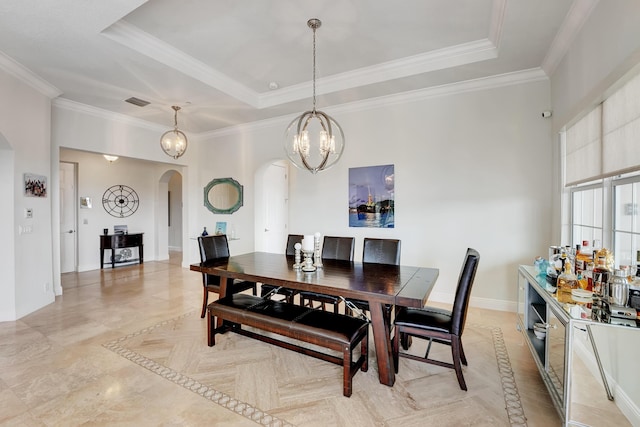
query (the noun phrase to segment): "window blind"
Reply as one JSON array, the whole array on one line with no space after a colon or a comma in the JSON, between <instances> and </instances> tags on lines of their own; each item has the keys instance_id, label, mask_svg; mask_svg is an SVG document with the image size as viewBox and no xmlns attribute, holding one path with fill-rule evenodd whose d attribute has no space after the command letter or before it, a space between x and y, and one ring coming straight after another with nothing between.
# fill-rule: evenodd
<instances>
[{"instance_id":1,"label":"window blind","mask_svg":"<svg viewBox=\"0 0 640 427\"><path fill-rule=\"evenodd\" d=\"M640 169L640 75L637 75L604 101L602 116L603 137L602 150L602 172L604 176L611 176Z\"/></svg>"},{"instance_id":2,"label":"window blind","mask_svg":"<svg viewBox=\"0 0 640 427\"><path fill-rule=\"evenodd\" d=\"M565 178L565 182L567 186L589 181L601 176L602 172L602 105L598 105L595 109L581 119L566 130Z\"/></svg>"}]
</instances>

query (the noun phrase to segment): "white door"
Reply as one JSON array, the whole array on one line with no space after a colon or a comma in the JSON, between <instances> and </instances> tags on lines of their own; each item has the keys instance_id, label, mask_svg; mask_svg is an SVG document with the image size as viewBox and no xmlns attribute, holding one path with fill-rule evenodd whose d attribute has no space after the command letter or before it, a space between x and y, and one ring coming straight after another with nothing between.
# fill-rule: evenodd
<instances>
[{"instance_id":1,"label":"white door","mask_svg":"<svg viewBox=\"0 0 640 427\"><path fill-rule=\"evenodd\" d=\"M264 178L264 196L263 200L265 224L263 241L265 245L265 251L275 253L284 253L286 244L288 216L288 184L287 169L286 165L278 164L272 164L267 168Z\"/></svg>"},{"instance_id":2,"label":"white door","mask_svg":"<svg viewBox=\"0 0 640 427\"><path fill-rule=\"evenodd\" d=\"M77 225L76 215L77 209L76 202L77 198L76 183L76 164L72 163L60 162L60 230L61 234L60 263L60 269L61 273L73 272L77 270L77 254L76 246L77 242L76 235Z\"/></svg>"}]
</instances>

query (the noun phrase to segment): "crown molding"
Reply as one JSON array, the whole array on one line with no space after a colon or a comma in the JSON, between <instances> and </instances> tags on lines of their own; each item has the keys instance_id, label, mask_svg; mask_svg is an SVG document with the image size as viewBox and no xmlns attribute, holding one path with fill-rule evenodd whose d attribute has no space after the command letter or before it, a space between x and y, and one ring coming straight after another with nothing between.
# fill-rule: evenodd
<instances>
[{"instance_id":1,"label":"crown molding","mask_svg":"<svg viewBox=\"0 0 640 427\"><path fill-rule=\"evenodd\" d=\"M494 0L492 8L491 19L488 38L495 47L499 50L502 38L504 22L506 11L507 0Z\"/></svg>"},{"instance_id":2,"label":"crown molding","mask_svg":"<svg viewBox=\"0 0 640 427\"><path fill-rule=\"evenodd\" d=\"M108 28L103 30L101 34L125 46L187 75L232 97L259 109L259 94L254 91L190 56L131 24L122 20L115 23Z\"/></svg>"},{"instance_id":3,"label":"crown molding","mask_svg":"<svg viewBox=\"0 0 640 427\"><path fill-rule=\"evenodd\" d=\"M62 91L49 83L7 55L0 51L0 68L15 78L23 82L49 98L53 99L61 95Z\"/></svg>"},{"instance_id":4,"label":"crown molding","mask_svg":"<svg viewBox=\"0 0 640 427\"><path fill-rule=\"evenodd\" d=\"M454 83L413 91L373 98L367 100L338 105L323 109L324 112L331 115L364 111L377 108L420 101L437 97L449 96L463 93L497 88L540 81L548 81L548 76L540 67ZM296 117L293 115L288 115L224 128L198 134L198 138L202 140L231 135L268 128L275 126L282 126L283 122L288 123Z\"/></svg>"},{"instance_id":5,"label":"crown molding","mask_svg":"<svg viewBox=\"0 0 640 427\"><path fill-rule=\"evenodd\" d=\"M326 94L404 77L415 75L495 58L497 57L497 50L490 40L484 39L437 50L375 65L318 79L316 83L316 91L318 95ZM311 88L309 82L284 88L261 96L260 104L261 108L269 107L308 98Z\"/></svg>"},{"instance_id":6,"label":"crown molding","mask_svg":"<svg viewBox=\"0 0 640 427\"><path fill-rule=\"evenodd\" d=\"M140 119L98 108L85 104L62 98L53 99L52 105L58 108L89 115L111 121L134 126L156 132L164 132L169 129L169 126L163 126Z\"/></svg>"},{"instance_id":7,"label":"crown molding","mask_svg":"<svg viewBox=\"0 0 640 427\"><path fill-rule=\"evenodd\" d=\"M323 110L329 114L336 114L364 111L385 106L416 102L436 97L440 97L533 82L549 80L547 75L540 67L526 70L449 84L418 90L364 100L330 107ZM56 98L52 103L55 107L142 128L156 132L166 131L167 127L118 113L105 110L63 98ZM197 133L191 133L189 137L193 140L204 140L277 126L282 126L282 122L290 122L296 116L292 114L224 128L208 132Z\"/></svg>"},{"instance_id":8,"label":"crown molding","mask_svg":"<svg viewBox=\"0 0 640 427\"><path fill-rule=\"evenodd\" d=\"M574 0L549 49L542 63L542 69L551 77L569 49L571 45L597 4L599 0Z\"/></svg>"},{"instance_id":9,"label":"crown molding","mask_svg":"<svg viewBox=\"0 0 640 427\"><path fill-rule=\"evenodd\" d=\"M316 83L316 91L318 95L331 93L409 76L416 75L496 58L501 38L507 0L494 0L490 25L487 38L444 48L416 55L318 79ZM312 86L310 82L302 83L270 92L260 93L256 92L200 61L127 22L122 20L102 31L102 35L199 81L255 108L262 109L309 98Z\"/></svg>"}]
</instances>

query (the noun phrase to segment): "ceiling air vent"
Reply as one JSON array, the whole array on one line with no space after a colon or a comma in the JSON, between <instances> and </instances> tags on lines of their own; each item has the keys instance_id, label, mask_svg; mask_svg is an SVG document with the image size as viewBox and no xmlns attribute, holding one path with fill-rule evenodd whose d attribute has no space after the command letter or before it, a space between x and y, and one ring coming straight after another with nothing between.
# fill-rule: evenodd
<instances>
[{"instance_id":1,"label":"ceiling air vent","mask_svg":"<svg viewBox=\"0 0 640 427\"><path fill-rule=\"evenodd\" d=\"M150 102L134 97L131 97L127 99L124 101L140 107L144 107L150 104Z\"/></svg>"}]
</instances>

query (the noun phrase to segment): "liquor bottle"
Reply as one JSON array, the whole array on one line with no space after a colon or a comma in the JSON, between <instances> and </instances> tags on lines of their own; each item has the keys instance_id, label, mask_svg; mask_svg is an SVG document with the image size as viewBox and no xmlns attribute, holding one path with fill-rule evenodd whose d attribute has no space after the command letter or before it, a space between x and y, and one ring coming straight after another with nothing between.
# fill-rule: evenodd
<instances>
[{"instance_id":1,"label":"liquor bottle","mask_svg":"<svg viewBox=\"0 0 640 427\"><path fill-rule=\"evenodd\" d=\"M557 297L559 302L563 303L572 301L571 295L571 291L579 287L576 275L572 271L571 264L566 260L564 266L564 271L558 276L557 283Z\"/></svg>"},{"instance_id":2,"label":"liquor bottle","mask_svg":"<svg viewBox=\"0 0 640 427\"><path fill-rule=\"evenodd\" d=\"M576 252L575 271L576 275L586 270L589 263L594 261L592 257L591 249L589 247L589 242L585 240L582 246L580 245L575 246L577 250Z\"/></svg>"},{"instance_id":3,"label":"liquor bottle","mask_svg":"<svg viewBox=\"0 0 640 427\"><path fill-rule=\"evenodd\" d=\"M586 270L582 271L583 277L586 281L587 282L586 287L582 288L589 291L593 291L593 272L595 265L592 261L587 264Z\"/></svg>"},{"instance_id":4,"label":"liquor bottle","mask_svg":"<svg viewBox=\"0 0 640 427\"><path fill-rule=\"evenodd\" d=\"M568 263L567 254L565 250L562 250L560 260L559 259L560 263L559 269L557 264L556 263L556 268L558 271L558 275L562 274L562 271L563 273L565 269L565 265Z\"/></svg>"},{"instance_id":5,"label":"liquor bottle","mask_svg":"<svg viewBox=\"0 0 640 427\"><path fill-rule=\"evenodd\" d=\"M567 256L567 259L575 269L575 258L577 254L577 253L574 248L573 249L570 245L566 245L564 249L565 252Z\"/></svg>"},{"instance_id":6,"label":"liquor bottle","mask_svg":"<svg viewBox=\"0 0 640 427\"><path fill-rule=\"evenodd\" d=\"M611 271L607 266L606 256L599 256L594 267L593 272L593 292L597 294L600 298L607 299L608 297L608 284Z\"/></svg>"}]
</instances>

